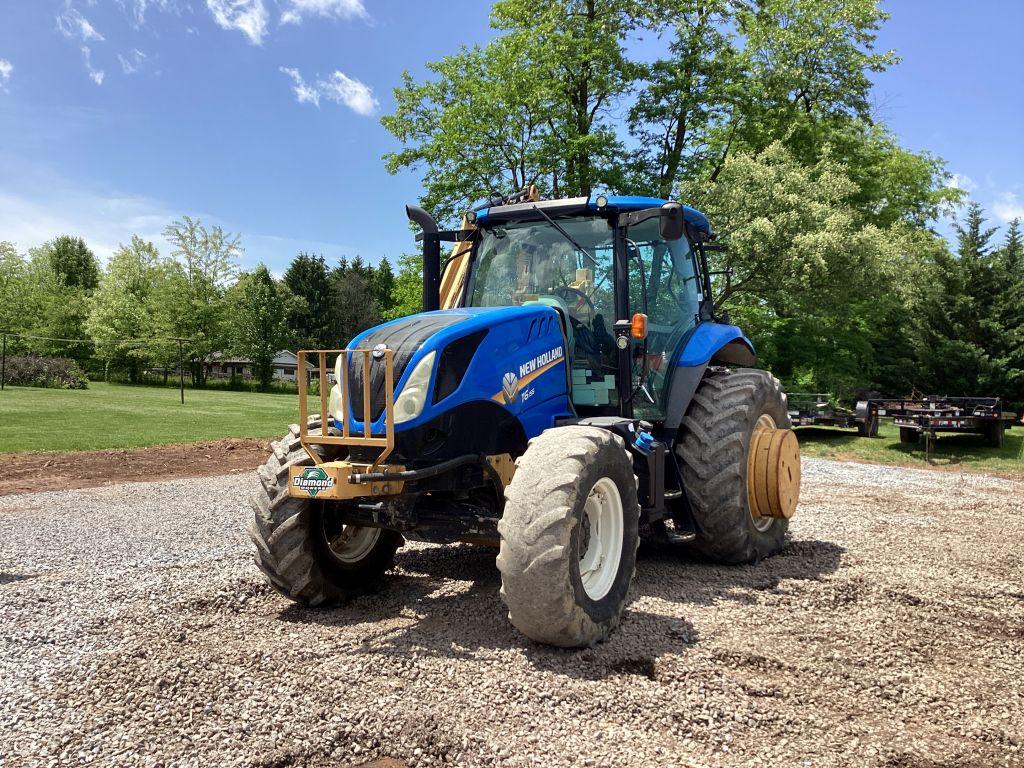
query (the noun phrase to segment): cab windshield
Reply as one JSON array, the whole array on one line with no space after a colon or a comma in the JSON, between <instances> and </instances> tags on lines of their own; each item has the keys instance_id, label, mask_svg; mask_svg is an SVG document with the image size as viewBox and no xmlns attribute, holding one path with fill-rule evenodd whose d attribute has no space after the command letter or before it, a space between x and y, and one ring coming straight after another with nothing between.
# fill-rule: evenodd
<instances>
[{"instance_id":1,"label":"cab windshield","mask_svg":"<svg viewBox=\"0 0 1024 768\"><path fill-rule=\"evenodd\" d=\"M619 406L616 384L617 354L612 330L615 319L614 292L613 230L607 219L593 216L568 216L555 219L565 234L545 220L504 223L482 228L468 295L468 305L481 307L545 304L559 309L566 318L574 403L578 406ZM694 325L699 303L699 288L693 256L686 239L667 243L659 238L657 218L632 227L627 235L630 260L630 312L648 311L650 332L646 353L638 351L633 378L635 408L649 412L648 417L659 418L667 367L663 364L680 338Z\"/></svg>"}]
</instances>

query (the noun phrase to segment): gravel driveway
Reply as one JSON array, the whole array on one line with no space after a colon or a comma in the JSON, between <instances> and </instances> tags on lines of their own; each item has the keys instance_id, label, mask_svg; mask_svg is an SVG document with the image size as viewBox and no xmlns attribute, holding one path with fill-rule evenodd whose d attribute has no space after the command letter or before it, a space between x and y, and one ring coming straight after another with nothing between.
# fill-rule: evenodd
<instances>
[{"instance_id":1,"label":"gravel driveway","mask_svg":"<svg viewBox=\"0 0 1024 768\"><path fill-rule=\"evenodd\" d=\"M756 567L718 568L667 552L649 553L639 563L634 602L613 640L598 649L573 653L533 645L515 633L502 612L493 552L469 546L406 546L385 592L340 610L302 611L267 589L251 563L244 528L251 477L230 476L5 497L0 508L0 766L58 765L271 766L426 765L578 766L731 765L886 766L905 768L1024 765L1024 483L988 477L806 460L803 498L787 549Z\"/></svg>"}]
</instances>

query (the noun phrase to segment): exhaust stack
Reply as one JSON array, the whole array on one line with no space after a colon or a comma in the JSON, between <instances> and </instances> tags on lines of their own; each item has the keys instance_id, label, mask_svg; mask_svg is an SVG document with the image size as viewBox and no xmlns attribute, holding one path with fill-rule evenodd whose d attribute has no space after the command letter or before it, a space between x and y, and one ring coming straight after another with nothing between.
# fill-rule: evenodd
<instances>
[{"instance_id":1,"label":"exhaust stack","mask_svg":"<svg viewBox=\"0 0 1024 768\"><path fill-rule=\"evenodd\" d=\"M433 217L420 207L412 205L406 205L407 218L422 229L423 253L423 285L422 308L424 312L438 310L440 306L440 242L437 223Z\"/></svg>"}]
</instances>

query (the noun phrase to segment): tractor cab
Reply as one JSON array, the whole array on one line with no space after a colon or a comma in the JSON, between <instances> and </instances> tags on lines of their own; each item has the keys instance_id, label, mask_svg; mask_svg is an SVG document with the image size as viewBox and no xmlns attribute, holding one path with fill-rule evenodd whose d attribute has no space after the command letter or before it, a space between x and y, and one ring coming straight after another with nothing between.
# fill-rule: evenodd
<instances>
[{"instance_id":1,"label":"tractor cab","mask_svg":"<svg viewBox=\"0 0 1024 768\"><path fill-rule=\"evenodd\" d=\"M634 416L658 423L666 417L669 375L681 343L712 310L702 275L700 247L712 234L706 218L696 210L650 197L601 197L525 203L484 208L469 217L476 230L459 305L469 307L547 306L557 310L566 339L571 402L580 416ZM662 231L677 222L683 224L679 233Z\"/></svg>"}]
</instances>

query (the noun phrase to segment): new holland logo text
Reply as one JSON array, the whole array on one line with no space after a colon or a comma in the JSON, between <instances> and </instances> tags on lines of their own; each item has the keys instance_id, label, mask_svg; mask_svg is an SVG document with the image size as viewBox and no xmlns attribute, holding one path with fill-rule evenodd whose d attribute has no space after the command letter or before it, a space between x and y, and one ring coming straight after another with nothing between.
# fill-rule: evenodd
<instances>
[{"instance_id":1,"label":"new holland logo text","mask_svg":"<svg viewBox=\"0 0 1024 768\"><path fill-rule=\"evenodd\" d=\"M520 365L519 370L519 379L528 377L531 373L538 372L559 360L563 357L563 347L559 346L534 358Z\"/></svg>"},{"instance_id":2,"label":"new holland logo text","mask_svg":"<svg viewBox=\"0 0 1024 768\"><path fill-rule=\"evenodd\" d=\"M564 350L562 346L558 346L519 365L518 374L514 371L507 372L502 378L502 390L492 398L499 402L504 401L505 404L511 404L519 393L532 381L547 370L562 361L564 357Z\"/></svg>"},{"instance_id":3,"label":"new holland logo text","mask_svg":"<svg viewBox=\"0 0 1024 768\"><path fill-rule=\"evenodd\" d=\"M329 475L325 470L319 467L307 467L301 474L297 475L293 478L293 485L298 488L308 493L311 497L315 497L319 492L333 487L334 483L334 478Z\"/></svg>"}]
</instances>

